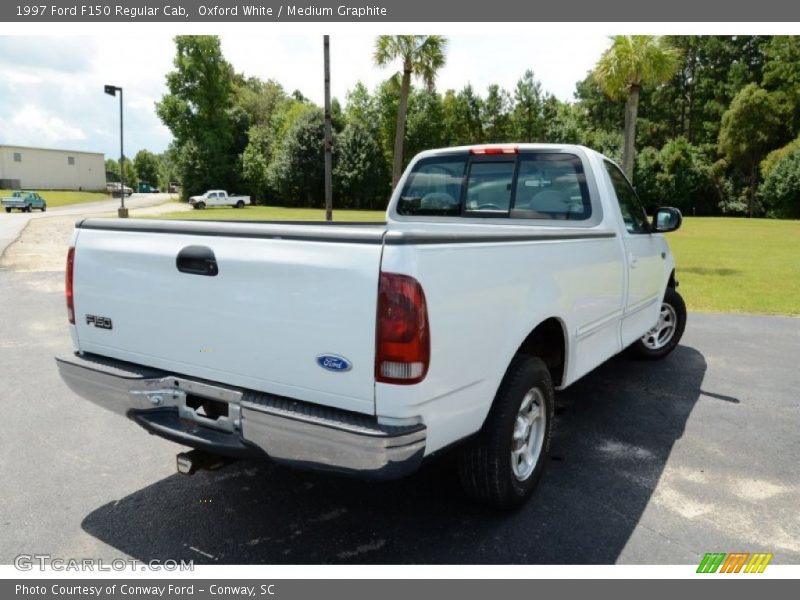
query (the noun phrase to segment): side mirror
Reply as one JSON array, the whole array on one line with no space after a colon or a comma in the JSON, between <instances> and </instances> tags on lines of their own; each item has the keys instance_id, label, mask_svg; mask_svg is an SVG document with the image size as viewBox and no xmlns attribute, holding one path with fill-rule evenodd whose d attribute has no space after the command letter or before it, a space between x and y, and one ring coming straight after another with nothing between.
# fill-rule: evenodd
<instances>
[{"instance_id":1,"label":"side mirror","mask_svg":"<svg viewBox=\"0 0 800 600\"><path fill-rule=\"evenodd\" d=\"M682 223L682 214L677 208L667 207L659 207L656 211L653 217L651 228L651 232L664 233L674 231L678 229Z\"/></svg>"}]
</instances>

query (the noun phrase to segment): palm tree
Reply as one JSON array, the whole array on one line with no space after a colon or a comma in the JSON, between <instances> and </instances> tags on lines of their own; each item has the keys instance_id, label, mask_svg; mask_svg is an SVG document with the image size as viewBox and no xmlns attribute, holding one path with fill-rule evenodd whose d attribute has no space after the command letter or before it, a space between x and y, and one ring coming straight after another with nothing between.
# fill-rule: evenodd
<instances>
[{"instance_id":1,"label":"palm tree","mask_svg":"<svg viewBox=\"0 0 800 600\"><path fill-rule=\"evenodd\" d=\"M405 131L408 100L412 75L418 77L432 90L437 72L446 62L445 53L448 39L438 35L383 35L376 38L374 60L378 66L384 66L398 59L402 62L402 76L395 138L392 183L392 188L396 186L402 173Z\"/></svg>"},{"instance_id":2,"label":"palm tree","mask_svg":"<svg viewBox=\"0 0 800 600\"><path fill-rule=\"evenodd\" d=\"M635 132L640 90L644 86L658 85L669 81L675 74L679 66L680 52L660 36L637 35L631 36L612 36L612 45L601 57L596 66L593 73L594 80L611 99L621 99L626 96L624 131L623 168L628 178L632 181L635 150Z\"/></svg>"}]
</instances>

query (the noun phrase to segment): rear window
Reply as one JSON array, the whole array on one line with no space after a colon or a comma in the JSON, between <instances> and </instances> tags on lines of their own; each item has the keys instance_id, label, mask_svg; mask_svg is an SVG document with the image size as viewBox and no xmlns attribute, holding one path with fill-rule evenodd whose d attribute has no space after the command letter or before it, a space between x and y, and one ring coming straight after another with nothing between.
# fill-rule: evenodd
<instances>
[{"instance_id":1,"label":"rear window","mask_svg":"<svg viewBox=\"0 0 800 600\"><path fill-rule=\"evenodd\" d=\"M465 211L472 213L495 213L499 212L508 214L511 204L513 178L516 164L512 161L504 162L489 161L485 162L474 162L470 165L465 204Z\"/></svg>"},{"instance_id":2,"label":"rear window","mask_svg":"<svg viewBox=\"0 0 800 600\"><path fill-rule=\"evenodd\" d=\"M461 212L461 194L464 173L468 156L458 157L439 157L423 160L418 163L408 179L398 202L397 211L399 215L458 216Z\"/></svg>"},{"instance_id":3,"label":"rear window","mask_svg":"<svg viewBox=\"0 0 800 600\"><path fill-rule=\"evenodd\" d=\"M574 155L560 153L550 154L541 153L520 156L512 216L516 218L578 220L588 219L591 215L591 203L585 176L580 159Z\"/></svg>"},{"instance_id":4,"label":"rear window","mask_svg":"<svg viewBox=\"0 0 800 600\"><path fill-rule=\"evenodd\" d=\"M521 154L514 157L475 157L471 155L436 157L425 159L417 163L402 192L397 207L397 214L407 216L431 216L506 217L551 220L585 220L591 217L591 202L581 161L577 156L565 153L534 152Z\"/></svg>"}]
</instances>

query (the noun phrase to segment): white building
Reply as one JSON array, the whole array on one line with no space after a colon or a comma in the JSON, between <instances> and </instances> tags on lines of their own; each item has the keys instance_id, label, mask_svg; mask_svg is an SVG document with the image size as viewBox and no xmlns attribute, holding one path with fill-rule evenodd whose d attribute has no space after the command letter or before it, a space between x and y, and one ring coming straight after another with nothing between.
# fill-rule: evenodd
<instances>
[{"instance_id":1,"label":"white building","mask_svg":"<svg viewBox=\"0 0 800 600\"><path fill-rule=\"evenodd\" d=\"M38 189L81 190L88 191L105 189L106 178L104 157L102 153L5 145L0 145L0 188L25 189Z\"/></svg>"}]
</instances>

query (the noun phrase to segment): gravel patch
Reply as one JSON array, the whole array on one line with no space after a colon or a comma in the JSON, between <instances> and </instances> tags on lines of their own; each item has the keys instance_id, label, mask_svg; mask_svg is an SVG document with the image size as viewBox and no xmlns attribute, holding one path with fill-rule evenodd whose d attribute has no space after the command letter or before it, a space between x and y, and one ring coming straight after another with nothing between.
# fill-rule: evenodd
<instances>
[{"instance_id":1,"label":"gravel patch","mask_svg":"<svg viewBox=\"0 0 800 600\"><path fill-rule=\"evenodd\" d=\"M49 217L31 220L16 241L8 247L0 260L0 268L13 270L19 272L36 272L63 271L65 267L65 258L73 233L76 221L89 217L110 217L113 213L104 212L79 216ZM171 202L156 206L130 210L130 217L157 216L161 214L191 210L187 204L176 202Z\"/></svg>"}]
</instances>

